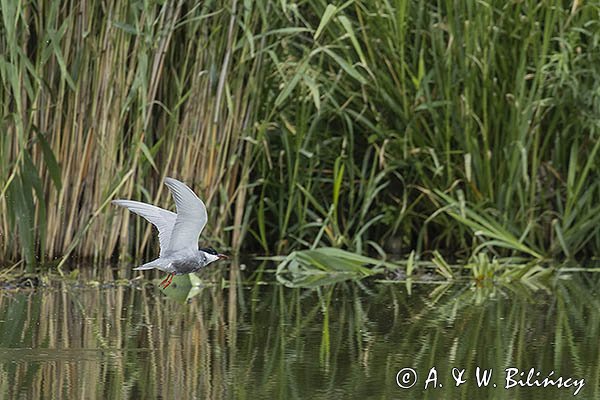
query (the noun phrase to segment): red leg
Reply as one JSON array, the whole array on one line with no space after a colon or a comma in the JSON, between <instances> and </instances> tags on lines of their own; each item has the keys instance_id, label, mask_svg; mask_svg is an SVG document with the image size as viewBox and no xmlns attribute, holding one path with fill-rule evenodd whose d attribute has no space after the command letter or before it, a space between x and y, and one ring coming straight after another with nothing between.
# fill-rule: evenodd
<instances>
[{"instance_id":1,"label":"red leg","mask_svg":"<svg viewBox=\"0 0 600 400\"><path fill-rule=\"evenodd\" d=\"M170 279L172 279L173 274L169 274L159 285L159 287L163 286L163 289L167 287L170 283Z\"/></svg>"},{"instance_id":2,"label":"red leg","mask_svg":"<svg viewBox=\"0 0 600 400\"><path fill-rule=\"evenodd\" d=\"M164 286L163 289L166 289L172 282L173 278L175 274L173 273L169 275L167 282Z\"/></svg>"},{"instance_id":3,"label":"red leg","mask_svg":"<svg viewBox=\"0 0 600 400\"><path fill-rule=\"evenodd\" d=\"M163 283L164 285L169 275L167 275L167 277L160 282L158 286L161 287L162 287Z\"/></svg>"}]
</instances>

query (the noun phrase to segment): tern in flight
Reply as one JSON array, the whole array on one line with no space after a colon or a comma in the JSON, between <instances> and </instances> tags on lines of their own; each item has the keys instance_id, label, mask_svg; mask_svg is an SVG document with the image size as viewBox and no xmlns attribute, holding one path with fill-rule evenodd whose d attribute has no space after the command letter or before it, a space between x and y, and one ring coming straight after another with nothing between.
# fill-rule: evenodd
<instances>
[{"instance_id":1,"label":"tern in flight","mask_svg":"<svg viewBox=\"0 0 600 400\"><path fill-rule=\"evenodd\" d=\"M188 186L178 180L167 177L165 183L171 192L176 204L177 213L172 212L146 203L128 200L112 200L113 204L126 208L130 211L143 217L158 229L160 252L159 258L133 269L142 270L158 269L169 274L159 285L166 289L171 283L174 275L189 274L197 271L215 261L228 258L226 255L220 254L212 248L198 248L198 238L207 222L207 213L205 205Z\"/></svg>"}]
</instances>

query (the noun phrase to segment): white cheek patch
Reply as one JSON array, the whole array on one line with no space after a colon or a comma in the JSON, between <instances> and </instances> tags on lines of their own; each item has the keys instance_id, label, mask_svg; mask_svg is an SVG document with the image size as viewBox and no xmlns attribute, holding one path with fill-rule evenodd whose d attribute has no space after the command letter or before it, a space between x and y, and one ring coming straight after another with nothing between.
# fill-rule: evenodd
<instances>
[{"instance_id":1,"label":"white cheek patch","mask_svg":"<svg viewBox=\"0 0 600 400\"><path fill-rule=\"evenodd\" d=\"M208 263L214 262L215 261L219 259L220 258L216 255L214 255L207 253L206 254L206 255Z\"/></svg>"}]
</instances>

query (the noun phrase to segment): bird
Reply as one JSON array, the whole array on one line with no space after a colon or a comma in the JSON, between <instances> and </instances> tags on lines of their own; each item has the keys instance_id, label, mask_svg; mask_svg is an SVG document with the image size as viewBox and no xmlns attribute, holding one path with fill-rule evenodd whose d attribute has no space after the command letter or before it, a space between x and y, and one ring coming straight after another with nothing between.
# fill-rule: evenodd
<instances>
[{"instance_id":1,"label":"bird","mask_svg":"<svg viewBox=\"0 0 600 400\"><path fill-rule=\"evenodd\" d=\"M119 199L113 200L112 204L123 207L144 218L157 228L160 248L159 258L135 268L133 270L147 270L156 269L168 273L167 277L158 285L164 289L170 285L174 276L196 272L215 261L228 258L226 254L221 254L211 247L203 248L198 248L198 239L207 222L207 213L205 204L187 185L173 178L166 177L164 183L170 191L176 204L177 213L172 212L153 205L136 201Z\"/></svg>"}]
</instances>

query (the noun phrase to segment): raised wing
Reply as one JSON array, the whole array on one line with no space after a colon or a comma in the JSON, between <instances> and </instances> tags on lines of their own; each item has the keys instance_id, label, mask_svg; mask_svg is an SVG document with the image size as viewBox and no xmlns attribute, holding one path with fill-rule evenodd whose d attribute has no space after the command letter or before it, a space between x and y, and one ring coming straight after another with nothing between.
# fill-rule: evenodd
<instances>
[{"instance_id":1,"label":"raised wing","mask_svg":"<svg viewBox=\"0 0 600 400\"><path fill-rule=\"evenodd\" d=\"M158 228L158 232L160 247L160 255L162 256L166 251L169 246L169 244L176 221L177 214L167 210L148 204L140 202L127 200L113 200L112 203L119 206L126 208L130 211L141 216Z\"/></svg>"},{"instance_id":2,"label":"raised wing","mask_svg":"<svg viewBox=\"0 0 600 400\"><path fill-rule=\"evenodd\" d=\"M207 213L205 204L201 201L191 189L183 183L173 178L166 178L165 183L171 192L175 201L177 210L177 218L171 236L168 248L168 252L176 252L182 250L192 250L195 252L198 248L198 238L205 226L207 221Z\"/></svg>"}]
</instances>

